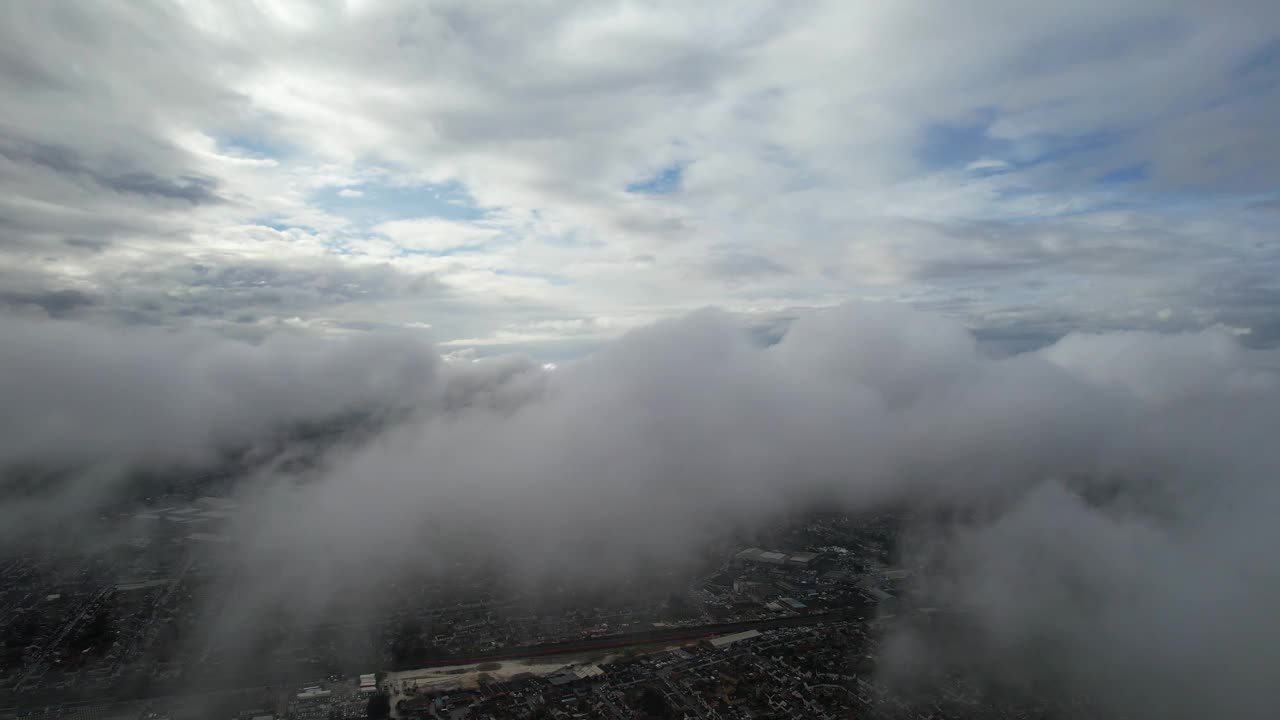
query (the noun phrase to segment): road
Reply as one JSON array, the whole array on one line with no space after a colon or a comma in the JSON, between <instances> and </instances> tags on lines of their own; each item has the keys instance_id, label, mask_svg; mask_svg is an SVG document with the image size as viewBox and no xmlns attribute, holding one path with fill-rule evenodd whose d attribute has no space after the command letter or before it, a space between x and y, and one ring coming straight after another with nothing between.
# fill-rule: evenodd
<instances>
[{"instance_id":1,"label":"road","mask_svg":"<svg viewBox=\"0 0 1280 720\"><path fill-rule=\"evenodd\" d=\"M396 671L450 665L462 665L499 660L510 660L578 653L595 650L621 648L672 641L695 640L752 629L767 629L781 627L800 626L847 620L868 615L872 611L868 608L845 608L834 612L696 626L664 628L591 639L501 649L473 654L443 656L408 662L388 668Z\"/></svg>"},{"instance_id":2,"label":"road","mask_svg":"<svg viewBox=\"0 0 1280 720\"><path fill-rule=\"evenodd\" d=\"M114 592L114 588L106 588L99 591L79 608L78 614L63 626L50 641L42 646L38 656L30 662L15 686L19 687L38 672L42 673L46 670L48 657L58 649L61 644L84 620L92 609L96 608L103 598Z\"/></svg>"},{"instance_id":3,"label":"road","mask_svg":"<svg viewBox=\"0 0 1280 720\"><path fill-rule=\"evenodd\" d=\"M869 606L845 608L834 612L686 627L664 628L601 638L498 649L490 652L461 655L442 656L386 668L395 671L431 667L475 664L489 661L508 660L575 654L599 650L620 649L669 642L692 641L753 629L765 630L773 628L802 626L841 621L867 616L873 611ZM123 697L107 695L77 698L76 706L131 701L148 701L157 706L228 697L238 694L261 692L269 686L277 688L311 682L316 679L315 671L293 672L277 672L270 675L254 670L258 682L249 685L243 677L206 681L198 688L179 693L167 693L146 697ZM19 698L12 698L17 709L40 707L50 704L49 698ZM349 676L368 671L366 667L343 669L343 675Z\"/></svg>"}]
</instances>

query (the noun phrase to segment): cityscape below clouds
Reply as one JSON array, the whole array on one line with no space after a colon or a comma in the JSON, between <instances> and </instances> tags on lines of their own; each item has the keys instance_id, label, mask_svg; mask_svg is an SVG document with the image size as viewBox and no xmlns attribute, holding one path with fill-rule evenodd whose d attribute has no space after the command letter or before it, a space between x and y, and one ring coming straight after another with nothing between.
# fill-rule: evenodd
<instances>
[{"instance_id":1,"label":"cityscape below clouds","mask_svg":"<svg viewBox=\"0 0 1280 720\"><path fill-rule=\"evenodd\" d=\"M851 718L1260 719L1280 708L1280 566L1270 552L1280 540L1280 192L1280 6L1273 2L738 2L85 1L10 3L0 18L0 720L474 720Z\"/></svg>"}]
</instances>

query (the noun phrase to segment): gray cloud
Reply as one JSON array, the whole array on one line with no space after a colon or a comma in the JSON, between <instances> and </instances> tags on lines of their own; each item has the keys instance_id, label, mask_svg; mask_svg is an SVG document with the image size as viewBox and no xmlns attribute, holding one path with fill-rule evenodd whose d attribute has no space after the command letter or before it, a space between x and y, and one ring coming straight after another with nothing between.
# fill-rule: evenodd
<instances>
[{"instance_id":1,"label":"gray cloud","mask_svg":"<svg viewBox=\"0 0 1280 720\"><path fill-rule=\"evenodd\" d=\"M183 200L194 205L224 202L216 192L218 183L214 178L185 175L174 178L165 178L146 171L134 170L106 170L95 167L85 161L75 149L66 146L24 141L7 140L0 147L0 155L14 162L42 167L63 175L88 178L110 191L168 200Z\"/></svg>"},{"instance_id":2,"label":"gray cloud","mask_svg":"<svg viewBox=\"0 0 1280 720\"><path fill-rule=\"evenodd\" d=\"M282 335L253 346L199 333L173 333L145 328L113 329L72 322L48 323L6 318L2 327L4 372L0 377L8 407L1 419L0 464L50 460L73 466L81 463L194 465L211 460L213 453L264 437L281 425L361 409L415 402L415 388L427 386L436 359L422 347L400 338L376 338L359 344Z\"/></svg>"},{"instance_id":3,"label":"gray cloud","mask_svg":"<svg viewBox=\"0 0 1280 720\"><path fill-rule=\"evenodd\" d=\"M330 5L273 14L256 5L22 3L0 29L0 289L0 351L0 464L56 463L84 469L47 510L96 508L130 467L196 466L293 424L389 407L403 423L331 453L306 477L267 469L243 490L267 524L246 519L247 602L305 589L320 604L344 578L384 579L463 547L492 556L523 578L621 575L646 562L668 563L709 535L815 505L860 508L902 500L972 509L979 522L921 530L917 553L939 569L920 589L973 615L989 671L1017 680L1049 678L1134 715L1263 717L1277 699L1264 674L1276 665L1275 567L1256 549L1274 546L1277 393L1273 354L1245 348L1279 340L1275 200L1258 199L1276 185L1274 3L1245 2L1225 13L1199 2L926 7L825 2L695 10L446 3L425 8L394 2L361 10ZM504 241L447 259L390 245L366 232L365 219L438 210L423 186L452 186ZM444 339L475 338L493 351L538 348L557 361L599 350L550 373L527 357L445 362L410 338L409 322ZM983 344L955 322L888 309L793 310L859 296L891 297L966 320ZM739 318L708 311L601 343L635 317L668 317L709 302L752 311L752 338ZM1079 330L1201 330L1218 325L1246 334L1080 336ZM681 167L671 193L626 194L627 185ZM324 200L334 187L362 188L349 215ZM32 511L26 503L3 511L9 533ZM848 43L849 27L865 28L866 42ZM944 137L934 154L920 138Z\"/></svg>"},{"instance_id":4,"label":"gray cloud","mask_svg":"<svg viewBox=\"0 0 1280 720\"><path fill-rule=\"evenodd\" d=\"M179 199L195 204L223 202L216 193L217 184L215 179L185 175L175 179L162 178L147 172L132 171L119 174L96 176L95 180L107 188L115 191L169 199Z\"/></svg>"},{"instance_id":5,"label":"gray cloud","mask_svg":"<svg viewBox=\"0 0 1280 720\"><path fill-rule=\"evenodd\" d=\"M74 237L70 237L63 240L65 245L91 252L100 252L110 245L108 241Z\"/></svg>"},{"instance_id":6,"label":"gray cloud","mask_svg":"<svg viewBox=\"0 0 1280 720\"><path fill-rule=\"evenodd\" d=\"M707 271L713 276L730 280L758 278L764 278L789 274L789 270L779 263L766 257L758 255L737 253L727 253L713 256L707 264Z\"/></svg>"},{"instance_id":7,"label":"gray cloud","mask_svg":"<svg viewBox=\"0 0 1280 720\"><path fill-rule=\"evenodd\" d=\"M1040 351L997 359L981 352L969 332L949 321L888 307L862 307L799 316L777 343L761 346L729 316L710 311L635 332L580 362L547 373L526 362L489 361L445 382L447 397L364 448L336 453L301 485L263 475L246 493L254 509L241 529L248 544L245 602L335 593L334 581L379 582L411 568L445 567L455 552L486 553L517 579L623 577L641 567L678 565L705 538L811 507L865 509L891 504L982 509L963 525L922 526L906 560L927 560L934 569L919 590L976 618L980 634L962 657L1007 682L1051 682L1137 716L1198 717L1228 692L1232 717L1267 717L1277 696L1267 679L1280 629L1270 618L1280 581L1263 550L1276 540L1271 509L1280 496L1270 471L1280 459L1265 436L1280 418L1280 376L1275 353L1247 350L1225 335L1072 335ZM944 662L949 646L925 647Z\"/></svg>"},{"instance_id":8,"label":"gray cloud","mask_svg":"<svg viewBox=\"0 0 1280 720\"><path fill-rule=\"evenodd\" d=\"M28 292L6 291L0 290L0 304L18 308L29 306L39 307L51 317L58 318L78 310L96 304L94 298L82 292L74 290L68 290L41 292Z\"/></svg>"},{"instance_id":9,"label":"gray cloud","mask_svg":"<svg viewBox=\"0 0 1280 720\"><path fill-rule=\"evenodd\" d=\"M993 310L1042 307L1041 325L1065 315L1087 328L1111 327L1109 313L1128 313L1130 327L1165 327L1142 319L1171 305L1204 309L1197 328L1242 317L1264 327L1263 311L1230 308L1228 293L1205 293L1207 271L1228 283L1274 255L1275 219L1256 194L1273 187L1276 161L1266 123L1276 110L1273 6L1244 2L1229 13L1207 14L1197 2L1074 5L1011 11L998 3L948 11L826 3L757 5L744 12L555 4L512 10L497 3L391 4L318 6L294 14L248 3L199 10L160 4L22 7L5 26L1 66L0 265L38 274L40 291L72 287L110 299L111 312L165 325L243 315L157 302L137 268L203 262L249 266L278 251L245 229L305 228L333 263L363 263L361 246L409 274L431 274L454 289L451 323L432 323L455 340L518 324L531 303L548 308L547 317L601 315L619 293L650 316L677 314L707 303L769 311L887 293L929 307L950 306L976 325ZM454 264L375 242L365 223L440 208L403 190L446 186L505 239ZM396 308L359 298L365 314L325 319L368 324L418 318L413 293ZM669 194L626 194L627 185L679 166L683 175ZM279 293L279 315L317 316L311 295ZM865 26L876 41L850 48L839 28ZM362 188L362 197L329 203L336 187ZM67 236L104 249L71 254ZM1013 290L1027 279L1042 283L1039 297ZM510 82L510 66L529 70L521 83ZM497 283L514 302L491 303ZM861 72L870 65L894 69L881 76Z\"/></svg>"},{"instance_id":10,"label":"gray cloud","mask_svg":"<svg viewBox=\"0 0 1280 720\"><path fill-rule=\"evenodd\" d=\"M255 442L282 424L334 417L354 409L400 408L397 421L361 443L338 445L311 470L264 469L239 487L248 511L239 521L241 588L223 622L246 622L277 599L303 613L352 588L449 565L461 551L500 563L514 581L621 578L643 567L675 567L707 538L810 508L873 509L884 505L971 509L960 524L922 524L905 559L928 563L919 591L972 616L978 633L962 657L1007 682L1052 682L1137 716L1199 717L1216 702L1238 718L1268 717L1277 697L1268 677L1280 629L1269 616L1280 595L1280 579L1265 552L1275 543L1278 451L1268 436L1280 420L1280 362L1274 352L1246 349L1225 333L1071 335L1039 351L998 358L982 351L972 334L952 321L886 305L793 314L768 343L757 342L733 316L710 310L636 331L552 372L525 357L443 362L411 340L367 336L341 343L280 336L254 346L206 335L134 329L123 335L80 324L5 321L0 461L29 463L43 458L92 468L63 496L85 509L103 497L110 468L200 463L223 447ZM930 658L946 663L952 648L918 636ZM12 531L38 515L25 504L5 524Z\"/></svg>"},{"instance_id":11,"label":"gray cloud","mask_svg":"<svg viewBox=\"0 0 1280 720\"><path fill-rule=\"evenodd\" d=\"M74 290L48 291L37 289L44 285L52 285L60 279L44 274L39 264L21 273L0 274L0 305L16 310L36 305L57 316L77 311L82 318L174 327L196 324L219 326L256 322L269 324L258 336L268 334L283 322L320 320L333 327L372 330L396 325L379 321L373 308L381 302L416 302L427 308L436 308L449 299L451 291L431 275L406 273L388 264L353 265L322 258L300 260L291 263L263 260L252 263L194 263L182 256L153 261L148 267L116 267L112 257L113 250L108 247L95 253L105 270L90 286L80 279L78 284L91 288L93 292ZM355 317L343 318L343 311L352 312Z\"/></svg>"}]
</instances>

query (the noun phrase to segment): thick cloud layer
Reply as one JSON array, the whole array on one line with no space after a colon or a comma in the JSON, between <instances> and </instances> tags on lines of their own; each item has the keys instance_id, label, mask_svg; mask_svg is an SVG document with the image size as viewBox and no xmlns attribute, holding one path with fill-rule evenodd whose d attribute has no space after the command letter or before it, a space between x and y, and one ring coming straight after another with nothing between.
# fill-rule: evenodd
<instances>
[{"instance_id":1,"label":"thick cloud layer","mask_svg":"<svg viewBox=\"0 0 1280 720\"><path fill-rule=\"evenodd\" d=\"M71 325L31 328L22 352L5 349L31 368L22 406L48 427L79 411L78 425L26 447L83 447L140 459L166 438L191 450L200 439L247 438L276 422L361 406L360 401L415 407L415 414L369 442L331 452L322 469L300 478L264 472L245 488L247 513L240 520L243 613L281 597L318 603L341 588L393 580L399 573L451 565L461 554L490 556L517 579L620 578L643 568L680 566L710 536L813 507L867 509L890 503L968 509L963 525L925 528L907 560L928 561L920 589L934 600L969 611L981 632L967 651L1007 679L1050 680L1137 715L1265 717L1280 699L1270 682L1280 630L1270 611L1280 599L1280 571L1267 554L1280 538L1274 428L1280 426L1280 382L1274 353L1246 349L1224 334L1071 336L1042 351L1003 358L989 355L956 323L890 306L850 306L803 316L772 346L753 342L730 315L711 310L633 332L585 360L550 372L521 359L441 365L415 347L271 343L255 348L168 336L135 336L123 342ZM951 647L924 645L923 654L947 661ZM146 394L163 387L171 399Z\"/></svg>"},{"instance_id":2,"label":"thick cloud layer","mask_svg":"<svg viewBox=\"0 0 1280 720\"><path fill-rule=\"evenodd\" d=\"M6 400L0 419L0 464L31 461L197 464L211 460L210 453L251 443L291 423L326 419L350 412L418 404L433 375L438 360L424 345L383 337L362 338L359 344L277 335L258 345L229 341L207 334L166 332L137 328L122 331L72 323L43 323L9 319L0 324L0 367L0 393Z\"/></svg>"},{"instance_id":3,"label":"thick cloud layer","mask_svg":"<svg viewBox=\"0 0 1280 720\"><path fill-rule=\"evenodd\" d=\"M1280 344L1275 278L1280 271L1280 157L1273 119L1280 114L1279 5L1273 0L1090 0L1068 3L805 0L701 3L455 0L223 0L215 3L8 2L0 31L0 302L56 315L183 327L194 321L263 337L300 320L318 328L396 327L462 346L518 346L545 359L708 304L739 310L780 312L857 298L894 298L943 311L993 331L1059 335L1071 329L1236 327L1256 346Z\"/></svg>"},{"instance_id":4,"label":"thick cloud layer","mask_svg":"<svg viewBox=\"0 0 1280 720\"><path fill-rule=\"evenodd\" d=\"M334 458L332 471L308 485L305 497L321 514L335 507L394 506L407 517L391 519L347 546L356 556L424 527L457 520L530 558L540 548L550 557L590 541L595 555L675 552L710 523L750 521L817 501L859 504L907 499L970 499L976 492L1006 494L1052 477L1136 475L1204 469L1209 463L1243 463L1237 454L1257 451L1216 429L1246 410L1269 417L1275 410L1276 379L1265 366L1271 355L1242 349L1229 337L1211 333L1185 336L1073 336L1040 353L993 360L958 324L889 307L852 307L800 319L777 345L760 348L726 315L710 310L633 333L581 363L548 374L522 403L461 407L446 415L430 413L358 453ZM342 533L340 522L313 530Z\"/></svg>"},{"instance_id":5,"label":"thick cloud layer","mask_svg":"<svg viewBox=\"0 0 1280 720\"><path fill-rule=\"evenodd\" d=\"M685 561L705 537L814 506L865 509L889 502L972 510L963 527L924 528L907 560L929 561L920 589L930 600L968 611L979 627L979 640L956 657L948 646L924 645L926 655L984 666L1008 681L1051 681L1138 716L1194 717L1229 706L1231 717L1263 717L1277 698L1268 678L1280 632L1269 611L1280 598L1280 574L1266 556L1280 532L1275 527L1277 450L1267 437L1280 422L1280 391L1274 355L1242 348L1227 334L1071 336L1044 351L1001 359L986 356L964 329L947 321L887 307L854 306L801 318L775 346L753 344L725 314L709 311L633 333L576 366L559 369L520 404L485 405L407 425L360 452L343 456L305 487L260 505L274 519L287 507L296 518L259 531L260 575L294 597L304 587L316 598L336 579L375 578L413 564L447 566L461 550L494 552L516 576L607 578ZM303 557L308 549L324 548L287 575L278 575L281 557Z\"/></svg>"},{"instance_id":6,"label":"thick cloud layer","mask_svg":"<svg viewBox=\"0 0 1280 720\"><path fill-rule=\"evenodd\" d=\"M115 330L89 325L8 318L0 321L0 398L0 479L5 501L0 506L0 542L62 526L59 521L103 506L119 494L132 471L158 470L180 477L193 476L235 454L263 445L278 449L278 442L301 426L357 417L375 421L387 412L421 405L439 362L425 345L384 337L364 337L359 343L280 335L254 346L205 333L176 333L136 327ZM22 491L41 481L53 486L33 494Z\"/></svg>"}]
</instances>

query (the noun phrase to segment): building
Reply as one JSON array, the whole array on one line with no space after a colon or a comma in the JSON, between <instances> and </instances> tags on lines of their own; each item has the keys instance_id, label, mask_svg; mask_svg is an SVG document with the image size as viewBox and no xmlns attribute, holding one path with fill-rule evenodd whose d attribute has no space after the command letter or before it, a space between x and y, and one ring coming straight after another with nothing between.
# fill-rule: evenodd
<instances>
[{"instance_id":1,"label":"building","mask_svg":"<svg viewBox=\"0 0 1280 720\"><path fill-rule=\"evenodd\" d=\"M719 649L741 641L758 637L762 634L757 630L754 629L712 638L709 641L712 647Z\"/></svg>"},{"instance_id":2,"label":"building","mask_svg":"<svg viewBox=\"0 0 1280 720\"><path fill-rule=\"evenodd\" d=\"M788 560L789 564L796 567L808 569L814 567L820 556L818 553L809 552L793 553Z\"/></svg>"},{"instance_id":3,"label":"building","mask_svg":"<svg viewBox=\"0 0 1280 720\"><path fill-rule=\"evenodd\" d=\"M780 567L787 566L800 569L810 569L816 566L821 555L812 552L786 553L778 551L768 551L760 548L752 547L743 550L735 554L735 561L740 564L755 564L776 566Z\"/></svg>"},{"instance_id":4,"label":"building","mask_svg":"<svg viewBox=\"0 0 1280 720\"><path fill-rule=\"evenodd\" d=\"M333 693L329 690L323 689L318 686L311 686L305 688L297 694L297 700L308 700L326 698Z\"/></svg>"}]
</instances>

